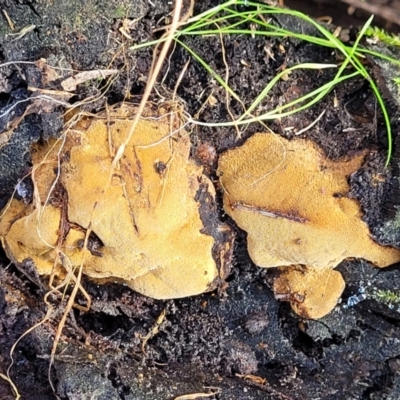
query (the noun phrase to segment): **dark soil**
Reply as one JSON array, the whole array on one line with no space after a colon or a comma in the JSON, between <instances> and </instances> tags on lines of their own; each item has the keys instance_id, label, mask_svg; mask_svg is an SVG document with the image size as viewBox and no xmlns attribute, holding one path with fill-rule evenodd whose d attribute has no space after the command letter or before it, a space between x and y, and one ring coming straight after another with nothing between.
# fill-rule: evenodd
<instances>
[{"instance_id":1,"label":"dark soil","mask_svg":"<svg viewBox=\"0 0 400 400\"><path fill-rule=\"evenodd\" d=\"M273 274L252 264L246 249L246 237L219 209L220 217L237 231L231 275L227 279L227 289L181 300L157 301L140 295L119 284L100 285L86 279L83 284L93 300L92 309L86 313L76 310L69 315L50 374L56 393L51 388L48 377L49 355L62 310L55 298L50 300L59 313L22 338L15 349L10 374L23 399L84 399L171 399L189 393L217 393L211 399L400 399L400 313L371 296L352 307L345 307L348 298L380 289L400 293L399 266L378 270L363 260L347 261L338 266L348 284L341 303L329 316L317 321L303 320L292 313L288 304L276 302L270 288ZM6 18L0 19L0 63L46 59L49 65L80 70L115 68L121 72L108 86L106 79L80 85L68 102L72 104L94 96L94 101L83 106L89 112L99 112L107 104L115 104L125 99L138 103L144 89L152 57L151 48L133 52L128 49L133 44L154 39L153 28L163 24L162 18L171 11L171 5L161 0L128 2L97 0L58 2L0 1L1 5L15 24L17 32L30 24L36 27L18 40L12 35ZM312 122L325 110L324 118L301 136L314 140L333 159L352 155L360 150L370 149L364 167L351 177L352 196L360 200L365 213L364 217L377 241L400 247L399 220L397 215L400 145L396 146L390 169L385 167L387 136L383 120L367 82L359 78L341 84L314 107L293 116L273 121L268 127L289 139ZM224 36L224 51L229 64L229 83L247 106L274 76L279 68L305 62L339 63L342 57L333 51L291 39L273 39ZM20 336L46 315L47 307L43 302L45 280L38 280L32 269L15 268L1 252L0 257L0 373L5 373L10 363L10 350ZM177 47L170 55L170 63L163 68L164 82L158 85L154 101L169 98L186 62L191 61L177 92L190 116L199 113L200 122L230 121L225 92L183 48ZM60 134L65 107L61 105L25 116L0 152L0 208L5 204L20 179L30 172L30 144ZM41 65L11 63L0 68L0 131L6 131L11 121L25 112L35 88L61 90L59 84L71 72L59 69L60 80L48 87ZM253 133L262 130L262 126L250 125L239 138L234 128L195 128L192 133L193 155L215 179L214 154L240 144ZM336 72L332 70L306 72L294 71L287 81L280 81L262 107L267 109L306 93L330 80ZM394 138L399 134L399 105L385 65L369 58L364 61L378 83L388 105ZM184 42L192 48L222 76L226 74L219 37L183 37ZM316 34L312 28L292 18L273 16L273 22L278 25ZM167 315L143 351L142 340L152 329L164 309ZM130 32L130 41L119 32L124 18L138 20ZM0 378L0 399L14 399L10 385ZM197 1L195 14L215 5L216 0ZM242 113L241 104L230 98L229 109L235 117ZM213 106L201 107L211 93L217 101ZM29 198L29 182L27 178L22 196ZM355 40L355 29L347 40Z\"/></svg>"},{"instance_id":2,"label":"dark soil","mask_svg":"<svg viewBox=\"0 0 400 400\"><path fill-rule=\"evenodd\" d=\"M376 25L392 33L396 33L400 32L400 0L381 0L377 1L371 0L342 0L333 2L329 0L285 0L284 2L287 7L301 11L315 18L328 17L332 17L332 23L346 29L353 26L362 26L373 13L374 15L373 25ZM370 11L369 7L370 3L374 6L374 10Z\"/></svg>"}]
</instances>

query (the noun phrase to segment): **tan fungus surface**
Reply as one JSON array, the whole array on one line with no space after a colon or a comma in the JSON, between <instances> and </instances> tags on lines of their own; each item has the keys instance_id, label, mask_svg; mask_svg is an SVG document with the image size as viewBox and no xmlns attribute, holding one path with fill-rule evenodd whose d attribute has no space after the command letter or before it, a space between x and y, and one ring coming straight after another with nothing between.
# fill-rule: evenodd
<instances>
[{"instance_id":1,"label":"tan fungus surface","mask_svg":"<svg viewBox=\"0 0 400 400\"><path fill-rule=\"evenodd\" d=\"M109 130L104 119L93 120L88 129L76 129L70 133L61 154L61 182L67 194L60 199L53 193L49 205L43 205L57 162L57 148L48 157L46 163L36 169L34 176L35 189L40 195L40 205L23 206L15 199L0 222L0 237L9 256L19 263L29 256L33 258L40 274L49 274L55 257L54 247L59 239L59 234L64 233L61 250L67 255L73 266L80 265L83 257L84 273L94 278L119 278L140 293L159 299L184 297L201 293L213 287L218 274L217 266L212 254L214 238L201 232L204 228L199 211L200 203L195 200L200 185L207 185L210 196L214 197L213 185L202 173L202 169L189 160L190 142L188 135L183 131L171 138L159 141L169 135L169 119L142 119L136 130L108 186L113 155L127 133L130 123L127 119L112 118ZM99 239L87 249L81 249L86 230L90 226ZM66 211L67 223L62 224L62 211ZM17 218L22 209L25 217Z\"/></svg>"},{"instance_id":2,"label":"tan fungus surface","mask_svg":"<svg viewBox=\"0 0 400 400\"><path fill-rule=\"evenodd\" d=\"M368 227L361 219L362 214L358 202L347 197L349 186L347 180L349 175L361 166L363 155L359 155L348 161L331 162L311 141L299 140L288 141L268 133L254 135L241 147L228 151L220 157L218 172L224 191L224 207L226 211L248 235L248 247L253 261L264 268L297 264L311 265L316 268L336 267L346 257L360 257L371 261L378 266L383 267L400 260L400 250L378 245L370 238Z\"/></svg>"},{"instance_id":3,"label":"tan fungus surface","mask_svg":"<svg viewBox=\"0 0 400 400\"><path fill-rule=\"evenodd\" d=\"M361 220L362 214L358 201L346 197L349 190L348 177L362 165L363 153L348 160L330 161L314 143L304 140L295 140L289 141L270 133L260 133L254 135L240 147L229 150L220 157L218 171L224 192L224 208L240 227L248 233L248 249L253 262L262 267L272 267L296 265L303 265L311 269L319 270L336 267L341 261L349 257L365 258L381 268L400 261L400 250L378 245L370 238L368 226Z\"/></svg>"},{"instance_id":4,"label":"tan fungus surface","mask_svg":"<svg viewBox=\"0 0 400 400\"><path fill-rule=\"evenodd\" d=\"M339 272L329 268L321 269L311 269L295 267L282 267L282 272L274 282L274 293L276 298L285 301L290 301L293 309L297 314L304 318L310 318L317 319L322 317L329 313L336 305L345 287L345 283L342 276Z\"/></svg>"}]
</instances>

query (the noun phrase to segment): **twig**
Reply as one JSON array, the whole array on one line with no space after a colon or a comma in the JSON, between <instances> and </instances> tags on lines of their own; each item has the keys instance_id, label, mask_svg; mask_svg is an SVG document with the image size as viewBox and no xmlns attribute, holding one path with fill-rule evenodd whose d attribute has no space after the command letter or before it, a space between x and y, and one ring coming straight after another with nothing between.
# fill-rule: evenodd
<instances>
[{"instance_id":1,"label":"twig","mask_svg":"<svg viewBox=\"0 0 400 400\"><path fill-rule=\"evenodd\" d=\"M131 126L125 139L119 147L113 160L112 165L112 172L116 167L123 155L126 147L130 141L146 105L161 69L169 48L173 40L175 32L178 26L180 18L180 12L182 5L182 0L176 0L173 18L169 31L167 32L166 39L160 54L150 74L143 96L131 125ZM156 54L154 52L154 59L156 58Z\"/></svg>"},{"instance_id":2,"label":"twig","mask_svg":"<svg viewBox=\"0 0 400 400\"><path fill-rule=\"evenodd\" d=\"M295 133L295 135L300 135L310 129L322 118L326 111L327 110L323 110L321 113L314 121L304 128Z\"/></svg>"},{"instance_id":3,"label":"twig","mask_svg":"<svg viewBox=\"0 0 400 400\"><path fill-rule=\"evenodd\" d=\"M230 71L229 70L229 66L227 62L226 57L224 43L222 33L220 32L219 34L220 38L222 54L223 61L225 66L225 83L227 87L228 85ZM232 121L236 121L236 120L230 108L230 96L228 90L225 91L226 95L226 106L228 113L232 120ZM239 128L238 125L233 126L235 127L237 134L237 139L241 138L241 133ZM246 112L246 110L244 104L240 101L240 102ZM215 22L215 24L219 30L221 28Z\"/></svg>"},{"instance_id":4,"label":"twig","mask_svg":"<svg viewBox=\"0 0 400 400\"><path fill-rule=\"evenodd\" d=\"M400 12L396 11L393 7L385 6L381 4L373 4L360 0L342 0L343 2L348 4L356 8L364 10L369 13L377 15L393 23L400 24Z\"/></svg>"},{"instance_id":5,"label":"twig","mask_svg":"<svg viewBox=\"0 0 400 400\"><path fill-rule=\"evenodd\" d=\"M13 22L9 16L6 10L3 9L2 11L9 25L11 30L14 31L15 29L14 23Z\"/></svg>"}]
</instances>

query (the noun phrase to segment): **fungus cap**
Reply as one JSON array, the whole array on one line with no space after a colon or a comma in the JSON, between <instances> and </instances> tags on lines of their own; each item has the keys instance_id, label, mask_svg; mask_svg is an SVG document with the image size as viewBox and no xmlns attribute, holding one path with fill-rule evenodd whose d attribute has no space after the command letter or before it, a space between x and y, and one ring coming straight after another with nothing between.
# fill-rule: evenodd
<instances>
[{"instance_id":1,"label":"fungus cap","mask_svg":"<svg viewBox=\"0 0 400 400\"><path fill-rule=\"evenodd\" d=\"M93 278L108 278L121 280L140 293L159 299L176 298L198 294L215 287L219 275L217 262L213 256L213 247L219 245L212 235L204 233L205 228L200 213L200 206L205 202L212 203L207 206L211 210L215 194L211 181L202 174L202 169L189 159L190 143L188 135L183 131L169 138L170 119L161 115L148 114L149 119L141 119L116 169L112 169L113 156L128 134L131 122L126 116L129 110L124 108L111 115L110 120L99 117L92 121L86 121L87 128L77 127L69 133L63 149L49 146L45 150L48 154L44 166L35 165L36 171L33 177L36 196L36 203L25 208L16 200L12 200L9 209L5 211L0 228L0 236L10 258L20 263L28 257L33 258L40 274L48 274L56 257L55 249L61 238L61 249L73 267L83 263L84 273ZM61 150L60 179L55 189L49 196L50 201L44 204L49 186L49 177L53 172ZM91 229L87 247L82 249L86 232ZM21 206L25 214L20 218ZM226 239L222 247L229 246ZM201 193L206 193L203 199Z\"/></svg>"},{"instance_id":2,"label":"fungus cap","mask_svg":"<svg viewBox=\"0 0 400 400\"><path fill-rule=\"evenodd\" d=\"M320 268L332 268L348 257L358 257L366 259L382 267L400 261L400 251L389 247L380 246L371 239L367 225L361 220L362 214L358 202L347 197L349 186L347 179L349 175L360 167L363 159L363 153L348 160L330 161L312 141L300 140L289 141L272 134L266 133L253 135L243 146L225 152L220 158L218 172L224 192L224 209L248 235L248 247L251 257L256 264L263 267L272 267L299 264Z\"/></svg>"},{"instance_id":3,"label":"fungus cap","mask_svg":"<svg viewBox=\"0 0 400 400\"><path fill-rule=\"evenodd\" d=\"M400 250L378 245L371 239L367 225L361 220L362 212L357 201L347 196L349 190L348 177L361 166L365 153L360 153L354 157L335 161L329 160L325 155L313 142L299 139L290 141L271 133L260 133L254 135L240 147L228 150L220 158L217 172L224 192L223 197L224 209L247 234L248 250L253 262L262 267L273 267L297 265L304 265L310 270L321 270L334 268L343 260L349 257L357 257L366 259L381 267L400 261Z\"/></svg>"}]
</instances>

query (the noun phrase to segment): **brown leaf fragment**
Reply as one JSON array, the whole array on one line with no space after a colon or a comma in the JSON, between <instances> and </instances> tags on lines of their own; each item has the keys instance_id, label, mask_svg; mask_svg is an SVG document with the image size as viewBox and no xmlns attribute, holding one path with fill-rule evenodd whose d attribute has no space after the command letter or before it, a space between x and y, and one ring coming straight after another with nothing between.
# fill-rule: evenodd
<instances>
[{"instance_id":1,"label":"brown leaf fragment","mask_svg":"<svg viewBox=\"0 0 400 400\"><path fill-rule=\"evenodd\" d=\"M33 91L32 97L38 97L37 101L41 99L43 103L46 101L53 104L51 110L45 110L48 112L52 110L56 106L60 105L60 101L65 101L69 100L75 94L64 91L52 90L48 89L44 89L28 86L28 90ZM70 107L70 104L63 102L62 105L66 107Z\"/></svg>"},{"instance_id":2,"label":"brown leaf fragment","mask_svg":"<svg viewBox=\"0 0 400 400\"><path fill-rule=\"evenodd\" d=\"M194 400L208 398L212 397L220 393L220 391L214 391L216 392L204 393L200 392L198 393L194 393L182 395L174 398L174 400Z\"/></svg>"},{"instance_id":3,"label":"brown leaf fragment","mask_svg":"<svg viewBox=\"0 0 400 400\"><path fill-rule=\"evenodd\" d=\"M51 82L55 81L60 78L60 76L57 72L55 68L53 68L45 63L42 68L43 70L42 78L41 80L43 85L46 86L50 84Z\"/></svg>"},{"instance_id":4,"label":"brown leaf fragment","mask_svg":"<svg viewBox=\"0 0 400 400\"><path fill-rule=\"evenodd\" d=\"M236 376L245 380L248 380L256 384L261 385L265 385L266 381L266 378L263 378L259 376L249 374L245 375L239 374L235 374Z\"/></svg>"},{"instance_id":5,"label":"brown leaf fragment","mask_svg":"<svg viewBox=\"0 0 400 400\"><path fill-rule=\"evenodd\" d=\"M157 334L159 330L159 328L163 322L166 315L166 309L163 309L161 313L148 333L148 334L143 337L141 337L142 342L141 347L143 354L146 354L145 347L146 349L147 342Z\"/></svg>"},{"instance_id":6,"label":"brown leaf fragment","mask_svg":"<svg viewBox=\"0 0 400 400\"><path fill-rule=\"evenodd\" d=\"M115 69L108 70L101 70L85 71L68 78L61 82L62 88L66 91L75 91L78 85L87 81L99 78L104 78L111 75L117 74L120 71Z\"/></svg>"}]
</instances>

